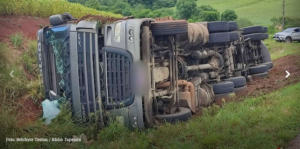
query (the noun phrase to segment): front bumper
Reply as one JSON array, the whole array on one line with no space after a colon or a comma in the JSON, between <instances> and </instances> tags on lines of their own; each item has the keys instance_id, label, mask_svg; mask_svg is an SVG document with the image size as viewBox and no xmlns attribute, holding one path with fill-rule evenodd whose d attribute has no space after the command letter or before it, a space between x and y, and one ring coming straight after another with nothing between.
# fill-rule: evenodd
<instances>
[{"instance_id":1,"label":"front bumper","mask_svg":"<svg viewBox=\"0 0 300 149\"><path fill-rule=\"evenodd\" d=\"M273 39L277 41L284 41L285 39L285 37L275 37L274 35Z\"/></svg>"}]
</instances>

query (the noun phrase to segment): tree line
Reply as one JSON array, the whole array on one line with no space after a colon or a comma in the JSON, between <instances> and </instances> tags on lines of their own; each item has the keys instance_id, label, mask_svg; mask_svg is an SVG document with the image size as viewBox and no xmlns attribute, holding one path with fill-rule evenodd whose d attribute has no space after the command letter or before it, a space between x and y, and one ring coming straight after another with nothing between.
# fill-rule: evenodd
<instances>
[{"instance_id":1,"label":"tree line","mask_svg":"<svg viewBox=\"0 0 300 149\"><path fill-rule=\"evenodd\" d=\"M236 20L243 26L248 26L253 24L247 19L243 18L238 18L238 17L234 10L226 10L221 13L216 9L209 5L205 5L197 6L196 2L194 2L198 0L70 0L68 2L79 3L88 7L93 8L98 10L111 12L125 16L133 16L136 18L145 18L150 17L148 18L166 17L171 16L175 19L185 19L190 22L211 21L232 21Z\"/></svg>"}]
</instances>

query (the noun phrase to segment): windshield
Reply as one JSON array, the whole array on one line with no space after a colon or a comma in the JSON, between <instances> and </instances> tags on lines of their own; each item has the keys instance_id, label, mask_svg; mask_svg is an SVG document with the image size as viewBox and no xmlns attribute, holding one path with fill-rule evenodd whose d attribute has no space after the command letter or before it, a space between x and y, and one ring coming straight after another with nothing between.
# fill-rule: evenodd
<instances>
[{"instance_id":1,"label":"windshield","mask_svg":"<svg viewBox=\"0 0 300 149\"><path fill-rule=\"evenodd\" d=\"M283 31L284 32L290 32L294 30L293 28L289 28Z\"/></svg>"},{"instance_id":2,"label":"windshield","mask_svg":"<svg viewBox=\"0 0 300 149\"><path fill-rule=\"evenodd\" d=\"M67 26L61 26L57 27L49 28L46 32L46 44L49 50L54 52L54 58L51 59L55 61L56 70L59 75L58 77L60 77L61 79L59 83L60 88L64 87L64 81L62 78L64 78L65 69L65 65L64 63L66 60L66 56L65 58L66 53L66 49L65 51L67 45L66 42L68 42L67 37Z\"/></svg>"}]
</instances>

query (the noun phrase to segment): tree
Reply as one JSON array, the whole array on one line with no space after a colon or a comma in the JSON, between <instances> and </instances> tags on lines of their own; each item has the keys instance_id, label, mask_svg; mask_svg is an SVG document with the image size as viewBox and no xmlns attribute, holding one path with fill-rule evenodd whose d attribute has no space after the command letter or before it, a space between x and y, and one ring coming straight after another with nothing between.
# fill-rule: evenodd
<instances>
[{"instance_id":1,"label":"tree","mask_svg":"<svg viewBox=\"0 0 300 149\"><path fill-rule=\"evenodd\" d=\"M202 12L202 15L200 16L203 21L218 21L220 17L220 13L215 11L206 11Z\"/></svg>"},{"instance_id":2,"label":"tree","mask_svg":"<svg viewBox=\"0 0 300 149\"><path fill-rule=\"evenodd\" d=\"M195 0L178 0L176 4L176 13L178 17L178 18L183 19L189 19L192 15L193 14L195 9L197 5L196 6Z\"/></svg>"},{"instance_id":3,"label":"tree","mask_svg":"<svg viewBox=\"0 0 300 149\"><path fill-rule=\"evenodd\" d=\"M204 5L196 7L192 16L189 20L189 22L193 22L208 21L215 21L219 20L220 16L219 12L215 9L209 5Z\"/></svg>"},{"instance_id":4,"label":"tree","mask_svg":"<svg viewBox=\"0 0 300 149\"><path fill-rule=\"evenodd\" d=\"M238 17L235 12L234 10L228 10L230 9L226 10L221 14L221 20L224 21L233 21L237 19Z\"/></svg>"},{"instance_id":5,"label":"tree","mask_svg":"<svg viewBox=\"0 0 300 149\"><path fill-rule=\"evenodd\" d=\"M122 14L124 16L131 16L132 14L129 8L125 8L127 9L123 9Z\"/></svg>"},{"instance_id":6,"label":"tree","mask_svg":"<svg viewBox=\"0 0 300 149\"><path fill-rule=\"evenodd\" d=\"M84 5L91 8L98 9L99 9L100 5L100 3L96 0L89 0L87 1L86 1Z\"/></svg>"},{"instance_id":7,"label":"tree","mask_svg":"<svg viewBox=\"0 0 300 149\"><path fill-rule=\"evenodd\" d=\"M249 19L245 18L240 18L236 20L237 23L239 28L248 27L249 26L253 26L253 24Z\"/></svg>"}]
</instances>

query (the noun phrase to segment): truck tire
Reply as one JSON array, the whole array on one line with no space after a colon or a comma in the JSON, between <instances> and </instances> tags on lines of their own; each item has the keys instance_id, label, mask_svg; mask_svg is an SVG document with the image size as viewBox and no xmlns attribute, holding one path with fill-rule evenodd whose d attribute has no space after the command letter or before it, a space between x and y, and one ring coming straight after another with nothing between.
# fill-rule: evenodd
<instances>
[{"instance_id":1,"label":"truck tire","mask_svg":"<svg viewBox=\"0 0 300 149\"><path fill-rule=\"evenodd\" d=\"M268 72L262 72L264 73L260 73L251 75L253 79L258 79L263 78L268 76Z\"/></svg>"},{"instance_id":2,"label":"truck tire","mask_svg":"<svg viewBox=\"0 0 300 149\"><path fill-rule=\"evenodd\" d=\"M234 84L234 88L236 88L241 87L246 85L246 78L243 76L240 76L236 77L232 77L224 80L227 81L232 82Z\"/></svg>"},{"instance_id":3,"label":"truck tire","mask_svg":"<svg viewBox=\"0 0 300 149\"><path fill-rule=\"evenodd\" d=\"M222 32L229 31L229 26L228 22L224 21L216 21L214 22L208 22L207 24L208 30L210 33L217 32Z\"/></svg>"},{"instance_id":4,"label":"truck tire","mask_svg":"<svg viewBox=\"0 0 300 149\"><path fill-rule=\"evenodd\" d=\"M157 36L163 36L172 35L183 34L188 32L188 25L187 21L183 20L177 20L173 21L167 21L155 22L151 23L150 30L151 28L152 34L152 35Z\"/></svg>"},{"instance_id":5,"label":"truck tire","mask_svg":"<svg viewBox=\"0 0 300 149\"><path fill-rule=\"evenodd\" d=\"M268 32L268 28L266 27L264 27L264 33L267 33Z\"/></svg>"},{"instance_id":6,"label":"truck tire","mask_svg":"<svg viewBox=\"0 0 300 149\"><path fill-rule=\"evenodd\" d=\"M224 82L220 82L216 84L213 84L213 90L215 94L221 94L226 93L233 92L234 86L233 82L227 81L222 81Z\"/></svg>"},{"instance_id":7,"label":"truck tire","mask_svg":"<svg viewBox=\"0 0 300 149\"><path fill-rule=\"evenodd\" d=\"M264 33L253 33L255 34L250 34L244 35L244 39L246 39L250 38L250 40L263 40L268 38L268 35Z\"/></svg>"},{"instance_id":8,"label":"truck tire","mask_svg":"<svg viewBox=\"0 0 300 149\"><path fill-rule=\"evenodd\" d=\"M267 62L259 64L262 65L267 65L268 66L268 70L269 69L273 68L273 63L271 62Z\"/></svg>"},{"instance_id":9,"label":"truck tire","mask_svg":"<svg viewBox=\"0 0 300 149\"><path fill-rule=\"evenodd\" d=\"M211 33L209 36L209 42L207 42L211 44L220 43L226 43L231 41L230 38L230 34L227 32L223 33Z\"/></svg>"},{"instance_id":10,"label":"truck tire","mask_svg":"<svg viewBox=\"0 0 300 149\"><path fill-rule=\"evenodd\" d=\"M229 26L229 31L233 31L238 30L238 26L237 22L233 21L230 21L228 22Z\"/></svg>"},{"instance_id":11,"label":"truck tire","mask_svg":"<svg viewBox=\"0 0 300 149\"><path fill-rule=\"evenodd\" d=\"M262 40L261 43L261 52L263 56L263 61L266 62L271 62L271 59L270 54L267 47L263 42Z\"/></svg>"},{"instance_id":12,"label":"truck tire","mask_svg":"<svg viewBox=\"0 0 300 149\"><path fill-rule=\"evenodd\" d=\"M259 33L264 33L265 31L264 27L262 26L252 26L248 27L242 28L243 30L242 34L244 35L248 34Z\"/></svg>"},{"instance_id":13,"label":"truck tire","mask_svg":"<svg viewBox=\"0 0 300 149\"><path fill-rule=\"evenodd\" d=\"M241 87L235 88L234 87L234 92L237 94L239 94L247 91L247 86L246 85Z\"/></svg>"},{"instance_id":14,"label":"truck tire","mask_svg":"<svg viewBox=\"0 0 300 149\"><path fill-rule=\"evenodd\" d=\"M229 33L230 35L230 41L236 41L240 39L240 34L237 32L231 32Z\"/></svg>"},{"instance_id":15,"label":"truck tire","mask_svg":"<svg viewBox=\"0 0 300 149\"><path fill-rule=\"evenodd\" d=\"M258 65L256 66L250 67L249 69L249 73L250 75L255 74L263 73L267 71L268 71L268 66L266 65Z\"/></svg>"},{"instance_id":16,"label":"truck tire","mask_svg":"<svg viewBox=\"0 0 300 149\"><path fill-rule=\"evenodd\" d=\"M190 109L189 108L179 107L179 111L178 113L170 114L159 115L159 114L155 116L155 120L156 119L161 122L163 122L174 123L178 121L180 122L187 121L191 118L192 114Z\"/></svg>"}]
</instances>

